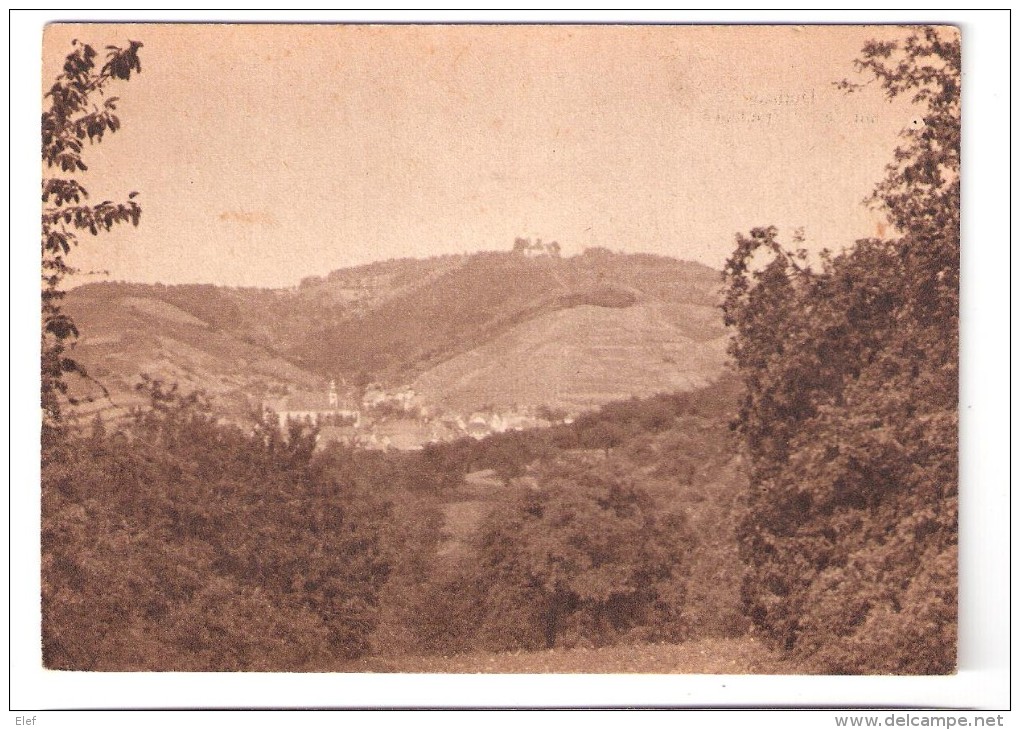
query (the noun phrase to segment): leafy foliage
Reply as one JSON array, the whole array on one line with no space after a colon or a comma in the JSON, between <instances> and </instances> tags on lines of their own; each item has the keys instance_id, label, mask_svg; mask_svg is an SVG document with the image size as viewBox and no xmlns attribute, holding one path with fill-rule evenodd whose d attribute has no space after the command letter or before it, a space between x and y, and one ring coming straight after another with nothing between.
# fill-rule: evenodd
<instances>
[{"instance_id":1,"label":"leafy foliage","mask_svg":"<svg viewBox=\"0 0 1020 730\"><path fill-rule=\"evenodd\" d=\"M153 407L137 413L133 422L110 435L97 428L90 438L69 437L45 452L42 470L43 646L45 666L56 669L101 670L259 671L322 668L365 652L378 615L378 594L388 575L389 559L382 538L390 507L324 468L311 468L314 439L305 432L286 439L268 422L251 434L216 422L197 395L183 396L157 382L147 383Z\"/></svg>"},{"instance_id":2,"label":"leafy foliage","mask_svg":"<svg viewBox=\"0 0 1020 730\"><path fill-rule=\"evenodd\" d=\"M624 401L560 427L432 446L419 452L375 452L339 446L317 449L314 430L297 426L284 435L269 419L250 431L216 422L205 397L146 379L140 386L151 404L119 427L96 418L91 435L67 436L43 454L43 618L45 661L51 668L107 670L345 670L355 658L505 649L598 645L739 635L739 562L732 553L734 497L743 488L726 438L735 386L727 379L703 391ZM608 455L588 439L608 422L623 436ZM465 474L492 469L490 486L469 487ZM457 528L451 511L467 506L477 520Z\"/></svg>"},{"instance_id":3,"label":"leafy foliage","mask_svg":"<svg viewBox=\"0 0 1020 730\"><path fill-rule=\"evenodd\" d=\"M725 322L736 330L730 350L746 387L738 424L750 461L751 490L748 513L740 528L741 552L750 569L743 593L748 614L766 635L834 672L945 673L955 668L957 497L957 433L959 230L959 37L928 27L902 44L867 44L858 67L878 79L890 97L908 93L925 115L905 136L871 201L885 210L899 235L892 240L864 240L840 255L824 254L816 270L805 253L784 251L773 228L759 228L737 239L737 249L726 265Z\"/></svg>"},{"instance_id":4,"label":"leafy foliage","mask_svg":"<svg viewBox=\"0 0 1020 730\"><path fill-rule=\"evenodd\" d=\"M55 170L54 176L42 179L41 249L42 253L42 322L41 393L44 418L43 438L46 442L59 427L62 400L68 391L64 376L68 373L86 374L84 368L67 353L78 334L74 321L61 308L61 281L74 270L65 259L78 240L76 231L85 231L94 236L116 225L129 222L137 226L141 215L135 192L130 193L126 202L103 201L95 205L86 204L89 194L81 183L69 176L88 170L83 158L85 143L94 144L120 129L120 121L116 114L118 98L105 96L109 85L115 81L126 81L141 69L138 53L142 43L132 40L126 49L108 45L105 63L99 66L93 46L74 41L73 50L66 58L62 71L45 95L41 122L42 142L42 160L47 170Z\"/></svg>"},{"instance_id":5,"label":"leafy foliage","mask_svg":"<svg viewBox=\"0 0 1020 730\"><path fill-rule=\"evenodd\" d=\"M407 454L398 457L418 465L406 473L422 473L423 463L447 478L402 483L395 531L404 538L384 600L383 615L372 645L385 656L538 649L742 635L748 625L739 606L739 587L743 569L735 551L734 518L744 482L734 465L729 426L737 383L728 378L701 391L617 402L568 425L434 446L430 456ZM607 455L600 444L587 444L607 423L622 436Z\"/></svg>"},{"instance_id":6,"label":"leafy foliage","mask_svg":"<svg viewBox=\"0 0 1020 730\"><path fill-rule=\"evenodd\" d=\"M539 477L539 485L492 512L480 531L475 545L476 569L463 580L479 617L480 643L491 648L529 648L612 643L638 627L674 638L682 634L682 608L684 603L685 555L694 540L679 514L663 510L650 495L622 474L607 474L595 468L580 472L565 465L549 465Z\"/></svg>"}]
</instances>

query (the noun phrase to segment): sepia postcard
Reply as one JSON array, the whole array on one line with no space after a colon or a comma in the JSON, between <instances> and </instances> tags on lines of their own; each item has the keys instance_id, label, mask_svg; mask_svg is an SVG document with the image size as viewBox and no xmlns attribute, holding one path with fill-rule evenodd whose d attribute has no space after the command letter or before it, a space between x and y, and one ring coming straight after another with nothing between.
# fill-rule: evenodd
<instances>
[{"instance_id":1,"label":"sepia postcard","mask_svg":"<svg viewBox=\"0 0 1020 730\"><path fill-rule=\"evenodd\" d=\"M42 42L41 377L41 666L58 673L307 673L451 675L952 675L958 671L958 606L961 30L951 25L333 24L50 23Z\"/></svg>"}]
</instances>

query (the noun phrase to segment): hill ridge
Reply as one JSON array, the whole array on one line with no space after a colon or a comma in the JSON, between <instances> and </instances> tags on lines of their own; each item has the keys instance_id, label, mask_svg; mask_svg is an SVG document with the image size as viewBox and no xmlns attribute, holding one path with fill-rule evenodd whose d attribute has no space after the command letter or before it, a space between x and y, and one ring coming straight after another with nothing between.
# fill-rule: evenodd
<instances>
[{"instance_id":1,"label":"hill ridge","mask_svg":"<svg viewBox=\"0 0 1020 730\"><path fill-rule=\"evenodd\" d=\"M614 368L640 374L659 389L706 382L722 364L718 339L724 332L717 308L719 273L703 265L654 254L621 254L594 248L574 257L529 257L507 251L389 260L340 269L320 277L307 277L296 287L273 289L104 282L86 284L69 292L66 306L84 333L76 352L87 368L116 391L124 391L142 371L181 381L182 387L207 389L238 411L268 395L321 387L333 377L359 386L372 381L394 386L418 383L428 392L447 389L467 405L442 375L464 370L464 358L489 359L488 373L498 372L494 361L527 357L513 348L514 338L535 350L543 337L570 345L588 380L610 376ZM574 406L632 394L619 390L635 384L624 378L601 395L585 400L577 391L548 402ZM547 348L542 351L547 371L556 370L570 392L569 353L557 355ZM651 366L657 356L691 363L687 380L663 376L670 369ZM505 381L461 373L498 402ZM637 393L654 392L653 385L638 383Z\"/></svg>"}]
</instances>

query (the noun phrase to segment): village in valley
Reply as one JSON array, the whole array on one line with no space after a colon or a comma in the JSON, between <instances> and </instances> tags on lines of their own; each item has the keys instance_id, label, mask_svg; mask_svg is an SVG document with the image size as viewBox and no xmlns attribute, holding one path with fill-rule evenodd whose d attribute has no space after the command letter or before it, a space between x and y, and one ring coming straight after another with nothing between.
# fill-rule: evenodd
<instances>
[{"instance_id":1,"label":"village in valley","mask_svg":"<svg viewBox=\"0 0 1020 730\"><path fill-rule=\"evenodd\" d=\"M331 379L327 390L318 393L303 391L265 402L263 406L265 414L276 418L280 429L285 432L295 425L317 427L317 448L324 448L332 442L363 449L408 451L422 449L427 444L453 441L466 437L480 440L492 434L547 427L557 423L573 423L573 416L554 412L544 407L522 406L484 408L467 414L454 413L427 402L409 386L387 389L375 382L359 389Z\"/></svg>"},{"instance_id":2,"label":"village in valley","mask_svg":"<svg viewBox=\"0 0 1020 730\"><path fill-rule=\"evenodd\" d=\"M317 427L317 448L324 448L332 442L363 449L408 451L422 449L426 444L446 442L468 437L479 440L493 434L547 427L559 423L573 423L573 415L543 407L517 405L501 408L490 406L468 413L459 413L428 402L410 386L388 389L375 382L360 388L332 379L326 390L318 392L302 391L264 402L263 409L266 414L277 419L280 429L285 432L294 424ZM525 258L560 258L561 250L559 242L544 243L540 237L533 242L530 238L516 237L512 253Z\"/></svg>"}]
</instances>

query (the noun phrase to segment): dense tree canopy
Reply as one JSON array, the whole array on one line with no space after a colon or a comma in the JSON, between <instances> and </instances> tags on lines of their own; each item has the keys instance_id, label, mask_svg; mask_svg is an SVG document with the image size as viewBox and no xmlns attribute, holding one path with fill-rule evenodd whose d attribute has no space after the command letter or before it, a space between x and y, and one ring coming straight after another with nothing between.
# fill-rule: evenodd
<instances>
[{"instance_id":1,"label":"dense tree canopy","mask_svg":"<svg viewBox=\"0 0 1020 730\"><path fill-rule=\"evenodd\" d=\"M775 228L759 228L737 239L737 249L726 265L725 321L736 331L730 350L746 386L738 425L750 459L751 491L747 516L740 528L741 550L749 569L744 591L746 609L759 628L781 645L817 659L828 671L949 672L955 668L957 495L960 70L960 41L954 30L925 28L902 43L870 43L857 65L880 82L889 96L910 95L921 116L906 130L884 180L877 185L871 202L885 211L897 234L889 240L870 239L812 265L805 251L787 252L778 242Z\"/></svg>"},{"instance_id":2,"label":"dense tree canopy","mask_svg":"<svg viewBox=\"0 0 1020 730\"><path fill-rule=\"evenodd\" d=\"M278 671L328 667L364 652L376 622L378 594L387 577L390 558L381 538L390 507L327 463L312 468L312 441L298 432L285 439L270 422L253 432L217 423L198 395L185 396L150 380L151 406L117 429L96 428L90 437L70 435L44 452L42 492L42 573L43 657L48 668L85 670Z\"/></svg>"},{"instance_id":3,"label":"dense tree canopy","mask_svg":"<svg viewBox=\"0 0 1020 730\"><path fill-rule=\"evenodd\" d=\"M95 421L91 435L70 430L44 451L42 467L42 592L44 660L49 668L88 670L348 670L373 657L646 642L741 631L736 595L740 569L732 550L733 501L742 483L731 469L726 437L734 383L724 381L696 393L621 401L570 425L433 446L418 452L380 452L316 444L314 430L296 427L284 434L270 417L252 429L218 422L205 397L146 379L149 405L122 423ZM624 438L608 455L598 446L583 448L587 434L603 422L615 424ZM500 485L470 487L465 472L490 470Z\"/></svg>"},{"instance_id":4,"label":"dense tree canopy","mask_svg":"<svg viewBox=\"0 0 1020 730\"><path fill-rule=\"evenodd\" d=\"M580 469L574 464L552 462L537 477L536 487L524 491L492 512L482 525L472 549L473 563L462 585L453 586L472 602L477 645L498 649L547 648L564 645L603 645L627 638L676 638L682 635L688 553L695 540L684 519L621 473L601 468Z\"/></svg>"}]
</instances>

